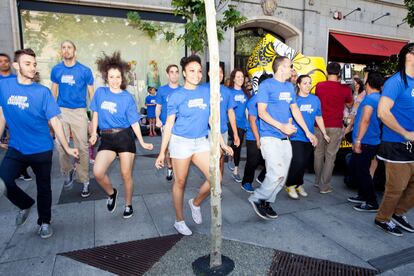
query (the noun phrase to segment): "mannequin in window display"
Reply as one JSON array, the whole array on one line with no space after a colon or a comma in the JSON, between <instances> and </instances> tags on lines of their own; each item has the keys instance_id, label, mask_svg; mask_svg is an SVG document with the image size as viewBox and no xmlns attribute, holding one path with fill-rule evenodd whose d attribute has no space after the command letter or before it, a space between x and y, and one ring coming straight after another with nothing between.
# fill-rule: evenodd
<instances>
[{"instance_id":1,"label":"mannequin in window display","mask_svg":"<svg viewBox=\"0 0 414 276\"><path fill-rule=\"evenodd\" d=\"M160 81L160 77L159 75L157 62L154 60L152 60L149 62L149 66L147 76L147 87L153 87L157 89L159 88L161 84Z\"/></svg>"}]
</instances>

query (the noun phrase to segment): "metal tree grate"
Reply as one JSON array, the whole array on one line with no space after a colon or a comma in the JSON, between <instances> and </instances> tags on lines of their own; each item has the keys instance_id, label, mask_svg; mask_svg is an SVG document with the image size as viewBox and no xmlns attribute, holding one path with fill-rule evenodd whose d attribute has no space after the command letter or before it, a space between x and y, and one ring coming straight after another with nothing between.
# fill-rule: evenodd
<instances>
[{"instance_id":1,"label":"metal tree grate","mask_svg":"<svg viewBox=\"0 0 414 276\"><path fill-rule=\"evenodd\" d=\"M379 272L375 270L338 263L309 257L285 252L280 251L276 251L270 268L269 275L309 276L322 276L324 275L329 276L333 275L342 276L366 276L375 275Z\"/></svg>"},{"instance_id":2,"label":"metal tree grate","mask_svg":"<svg viewBox=\"0 0 414 276\"><path fill-rule=\"evenodd\" d=\"M62 253L58 254L98 268L107 271L120 275L142 275L147 271L167 252L181 239L182 235L172 235L170 236L147 239L116 244L69 252Z\"/></svg>"}]
</instances>

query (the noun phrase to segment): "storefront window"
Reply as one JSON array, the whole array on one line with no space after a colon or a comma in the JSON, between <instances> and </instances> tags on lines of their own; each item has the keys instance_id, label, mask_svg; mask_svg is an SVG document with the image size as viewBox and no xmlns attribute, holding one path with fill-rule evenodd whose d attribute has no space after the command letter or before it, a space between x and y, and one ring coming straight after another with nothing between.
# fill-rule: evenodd
<instances>
[{"instance_id":1,"label":"storefront window","mask_svg":"<svg viewBox=\"0 0 414 276\"><path fill-rule=\"evenodd\" d=\"M147 85L154 85L165 84L167 81L165 69L170 63L179 64L181 57L185 55L185 48L182 43L172 42L167 42L162 35L151 38L142 32L130 26L125 18L78 14L63 13L43 11L20 10L23 44L25 48L30 47L36 52L39 72L42 84L50 87L50 72L53 66L61 61L60 52L60 43L68 39L74 42L77 48L77 60L92 69L95 77L95 88L104 85L102 79L97 71L95 62L98 56L104 52L110 54L115 51L120 51L122 58L130 63L132 68L129 78L129 85L128 90L139 102L142 107L147 90ZM184 33L184 25L180 23L164 22L157 22L178 35ZM155 73L155 63L159 71Z\"/></svg>"}]
</instances>

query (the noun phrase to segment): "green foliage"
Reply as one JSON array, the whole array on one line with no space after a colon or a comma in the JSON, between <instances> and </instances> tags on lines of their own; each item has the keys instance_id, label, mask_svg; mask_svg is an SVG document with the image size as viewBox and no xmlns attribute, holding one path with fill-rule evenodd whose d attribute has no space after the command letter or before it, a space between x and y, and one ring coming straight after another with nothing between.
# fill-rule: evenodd
<instances>
[{"instance_id":1,"label":"green foliage","mask_svg":"<svg viewBox=\"0 0 414 276\"><path fill-rule=\"evenodd\" d=\"M410 27L414 27L414 0L404 0L404 3L407 8L408 12L406 18L403 20L407 22Z\"/></svg>"},{"instance_id":2,"label":"green foliage","mask_svg":"<svg viewBox=\"0 0 414 276\"><path fill-rule=\"evenodd\" d=\"M396 55L393 55L391 56L380 64L379 68L379 72L383 74L385 76L390 76L396 72L397 65L398 63L398 59Z\"/></svg>"},{"instance_id":3,"label":"green foliage","mask_svg":"<svg viewBox=\"0 0 414 276\"><path fill-rule=\"evenodd\" d=\"M171 6L173 7L175 16L179 16L186 20L185 27L186 32L183 34L178 36L174 33L163 30L165 29L159 24L146 22L142 20L137 12L132 12L128 13L128 18L130 25L144 32L152 38L157 34L163 34L167 41L175 40L180 41L184 41L185 45L189 47L192 52L202 52L208 44L206 25L206 17L204 4L204 0L171 0ZM221 41L224 39L224 34L227 30L240 24L247 19L232 5L229 5L228 8L223 11L222 16L217 22L217 30L218 40ZM222 5L224 6L226 1L219 1L219 6Z\"/></svg>"}]
</instances>

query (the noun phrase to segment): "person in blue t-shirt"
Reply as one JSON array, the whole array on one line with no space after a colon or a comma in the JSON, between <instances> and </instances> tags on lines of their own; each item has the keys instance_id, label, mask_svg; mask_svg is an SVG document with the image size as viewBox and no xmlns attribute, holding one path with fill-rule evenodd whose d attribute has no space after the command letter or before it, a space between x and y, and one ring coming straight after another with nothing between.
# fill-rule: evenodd
<instances>
[{"instance_id":1,"label":"person in blue t-shirt","mask_svg":"<svg viewBox=\"0 0 414 276\"><path fill-rule=\"evenodd\" d=\"M208 138L209 128L210 106L210 93L208 88L204 86L198 86L202 78L202 69L200 57L193 55L191 56L182 58L181 63L183 74L185 81L184 86L175 91L168 99L167 118L164 128L161 147L159 155L155 163L156 168L159 169L164 166L165 154L168 144L174 170L175 178L174 184L172 189L173 195L173 200L176 213L176 218L174 226L179 233L185 235L192 235L191 231L187 226L184 220L183 209L183 200L186 180L191 162L203 173L206 179L195 198L193 198L188 201L192 214L192 218L196 224L202 224L202 219L200 206L204 200L208 197L210 192L209 173L209 152L210 146ZM220 144L222 149L230 154L232 153L231 148L224 144L221 135Z\"/></svg>"},{"instance_id":2,"label":"person in blue t-shirt","mask_svg":"<svg viewBox=\"0 0 414 276\"><path fill-rule=\"evenodd\" d=\"M174 64L170 64L166 69L168 80L168 84L160 87L157 92L156 99L156 126L160 128L163 134L163 126L165 125L167 117L167 105L169 96L180 88L179 81L180 73L179 75L179 70L178 66ZM167 150L166 156L167 166L167 172L166 181L172 181L173 177L173 169L171 159Z\"/></svg>"},{"instance_id":3,"label":"person in blue t-shirt","mask_svg":"<svg viewBox=\"0 0 414 276\"><path fill-rule=\"evenodd\" d=\"M405 215L414 205L414 152L413 148L414 136L414 43L409 43L402 48L399 53L398 58L397 72L386 81L384 86L378 107L378 116L381 120L383 124L382 135L382 142L378 153L377 158L385 162L386 175L387 175L384 195L375 219L375 224L386 232L398 236L402 236L402 233L396 225L409 232L414 232L414 227L410 225Z\"/></svg>"},{"instance_id":4,"label":"person in blue t-shirt","mask_svg":"<svg viewBox=\"0 0 414 276\"><path fill-rule=\"evenodd\" d=\"M155 130L156 124L156 118L155 114L156 104L156 89L153 87L148 87L148 91L149 95L147 96L145 100L145 104L147 108L147 116L149 123L150 130L149 135L150 136L155 136L157 135Z\"/></svg>"},{"instance_id":5,"label":"person in blue t-shirt","mask_svg":"<svg viewBox=\"0 0 414 276\"><path fill-rule=\"evenodd\" d=\"M303 187L305 170L308 165L314 149L310 140L306 137L305 133L295 120L293 125L297 128L297 132L290 137L292 149L292 159L286 183L286 190L290 198L295 199L299 198L298 194L304 197L308 195ZM296 102L302 115L307 127L311 133L314 133L314 129L315 121L326 141L328 144L331 140L327 134L322 116L321 104L317 96L310 94L310 91L312 87L312 81L310 75L302 75L297 78L296 84L298 91Z\"/></svg>"},{"instance_id":6,"label":"person in blue t-shirt","mask_svg":"<svg viewBox=\"0 0 414 276\"><path fill-rule=\"evenodd\" d=\"M112 213L115 211L118 193L116 188L113 188L107 172L109 167L118 155L120 162L120 170L124 184L125 196L125 206L123 214L123 218L130 218L133 214L132 200L133 190L133 186L132 169L136 151L134 132L143 149L153 150L153 145L145 143L142 137L139 123L140 117L137 111L136 104L131 94L125 90L127 86L127 81L125 77L128 67L128 63L122 60L119 52L114 52L112 56L108 56L105 54L96 61L99 70L108 86L97 89L90 104L90 108L93 112L92 123L92 132L89 141L93 146L97 140L97 129L99 125L101 136L101 140L95 160L93 170L95 178L107 195L107 210Z\"/></svg>"},{"instance_id":7,"label":"person in blue t-shirt","mask_svg":"<svg viewBox=\"0 0 414 276\"><path fill-rule=\"evenodd\" d=\"M266 170L266 176L260 187L256 188L253 194L249 197L249 201L257 215L264 219L273 219L277 218L277 214L269 204L274 202L278 193L283 187L286 181L290 164L292 157L292 149L289 137L297 132L297 128L292 123L292 116L314 146L318 143L314 134L310 132L296 103L295 90L293 84L287 81L291 75L292 64L289 58L282 56L277 56L273 62L272 68L274 72L274 77L266 80L261 83L258 90L257 97L258 114L260 119L259 124L259 132L262 156L265 160Z\"/></svg>"},{"instance_id":8,"label":"person in blue t-shirt","mask_svg":"<svg viewBox=\"0 0 414 276\"><path fill-rule=\"evenodd\" d=\"M16 75L12 73L10 63L11 61L10 56L4 53L0 53L0 80L10 78L16 78Z\"/></svg>"},{"instance_id":9,"label":"person in blue t-shirt","mask_svg":"<svg viewBox=\"0 0 414 276\"><path fill-rule=\"evenodd\" d=\"M258 165L264 166L256 180L257 182L261 184L265 177L266 172L265 163L260 150L260 139L258 129L258 121L259 123L257 112L257 101L256 94L249 99L247 104L248 114L249 123L247 125L246 138L245 136L246 142L247 158L244 171L244 175L242 181L241 188L247 192L253 193L254 189L252 184L254 179L255 171Z\"/></svg>"},{"instance_id":10,"label":"person in blue t-shirt","mask_svg":"<svg viewBox=\"0 0 414 276\"><path fill-rule=\"evenodd\" d=\"M237 105L234 109L235 111L238 136L239 140L237 142L236 140L232 142L231 146L234 152L233 160L234 162L234 168L232 167L229 161L229 169L233 171L232 176L233 180L239 183L243 182L239 174L239 166L241 150L241 147L243 143L247 127L247 114L246 112L247 102L250 96L244 86L245 77L243 71L240 69L234 69L230 75L230 86L229 86L233 96L233 98ZM231 128L229 131L230 138L231 137L235 136Z\"/></svg>"},{"instance_id":11,"label":"person in blue t-shirt","mask_svg":"<svg viewBox=\"0 0 414 276\"><path fill-rule=\"evenodd\" d=\"M38 233L41 238L49 238L54 233L50 225L51 219L52 192L51 187L51 176L53 145L53 140L50 133L49 124L68 155L78 158L78 150L69 147L65 137L62 125L58 117L60 110L48 88L33 81L36 74L36 55L30 48L16 51L13 65L18 74L17 78L11 78L0 81L0 136L3 132L7 121L10 133L10 139L7 152L0 166L0 177L4 182L7 188L6 196L20 210L16 218L16 225L22 225L26 220L35 201L16 185L15 179L19 177L22 170L30 166L36 175L38 223L39 227Z\"/></svg>"},{"instance_id":12,"label":"person in blue t-shirt","mask_svg":"<svg viewBox=\"0 0 414 276\"><path fill-rule=\"evenodd\" d=\"M380 122L377 116L377 109L380 98L380 92L384 83L384 79L379 72L369 72L365 86L366 96L359 105L354 122L354 126L352 134L353 145L352 162L352 168L353 178L358 189L358 196L348 199L348 201L360 203L353 208L358 211L372 212L376 212L379 206L377 201L373 179L370 172L371 162L375 158L380 142L380 137L381 133L380 126Z\"/></svg>"},{"instance_id":13,"label":"person in blue t-shirt","mask_svg":"<svg viewBox=\"0 0 414 276\"><path fill-rule=\"evenodd\" d=\"M83 184L81 196L85 198L90 195L89 186L89 159L88 136L87 97L87 93L92 100L94 78L90 69L76 60L76 45L71 41L67 40L61 43L61 52L63 61L53 67L51 72L52 90L53 95L56 99L62 113L61 118L65 131L68 142L72 134L74 144L79 150L79 160L72 161L64 152L60 144L56 144L59 152L59 160L61 171L65 177L64 184L64 189L71 189L73 182L76 169L77 181Z\"/></svg>"},{"instance_id":14,"label":"person in blue t-shirt","mask_svg":"<svg viewBox=\"0 0 414 276\"><path fill-rule=\"evenodd\" d=\"M220 128L224 143L228 143L228 130L229 132L228 124L229 124L233 134L232 140L233 139L235 145L239 146L240 143L237 130L236 119L234 109L237 105L233 97L231 90L222 84L220 86ZM223 64L219 62L219 78L220 84L223 80L224 76ZM221 174L223 177L224 167L224 153L222 152L220 159L220 168ZM210 89L210 82L201 85ZM210 72L207 73L210 75Z\"/></svg>"}]
</instances>

